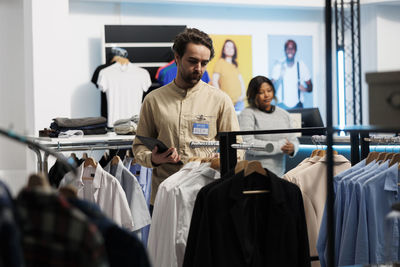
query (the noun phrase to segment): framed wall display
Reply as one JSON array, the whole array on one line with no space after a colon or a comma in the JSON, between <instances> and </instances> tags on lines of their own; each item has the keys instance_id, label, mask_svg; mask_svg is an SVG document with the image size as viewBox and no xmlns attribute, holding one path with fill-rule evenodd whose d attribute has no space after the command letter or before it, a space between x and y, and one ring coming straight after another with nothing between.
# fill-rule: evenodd
<instances>
[{"instance_id":1,"label":"framed wall display","mask_svg":"<svg viewBox=\"0 0 400 267\"><path fill-rule=\"evenodd\" d=\"M244 109L246 101L246 92L247 86L252 77L252 50L251 35L210 35L213 41L215 52L215 57L208 65L207 69L210 76L212 85L226 92L231 98L237 112L239 112Z\"/></svg>"},{"instance_id":2,"label":"framed wall display","mask_svg":"<svg viewBox=\"0 0 400 267\"><path fill-rule=\"evenodd\" d=\"M269 77L274 83L276 91L277 101L277 105L286 109L297 108L309 108L314 106L313 99L313 95L318 88L313 88L313 84L312 45L312 36L290 35L269 35L268 38Z\"/></svg>"}]
</instances>

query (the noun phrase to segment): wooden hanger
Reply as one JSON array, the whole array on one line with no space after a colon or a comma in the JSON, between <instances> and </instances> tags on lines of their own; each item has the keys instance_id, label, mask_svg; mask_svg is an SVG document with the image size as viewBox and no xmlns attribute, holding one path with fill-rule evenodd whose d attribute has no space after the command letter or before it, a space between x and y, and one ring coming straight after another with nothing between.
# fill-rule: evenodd
<instances>
[{"instance_id":1,"label":"wooden hanger","mask_svg":"<svg viewBox=\"0 0 400 267\"><path fill-rule=\"evenodd\" d=\"M87 160L85 159L89 158L87 153L85 152L84 154L83 152L82 159Z\"/></svg>"},{"instance_id":2,"label":"wooden hanger","mask_svg":"<svg viewBox=\"0 0 400 267\"><path fill-rule=\"evenodd\" d=\"M399 163L400 161L400 153L395 153L395 154L391 159L389 163L389 166L393 166L395 164L399 164ZM399 169L400 169L400 165L399 165Z\"/></svg>"},{"instance_id":3,"label":"wooden hanger","mask_svg":"<svg viewBox=\"0 0 400 267\"><path fill-rule=\"evenodd\" d=\"M84 167L88 167L91 166L95 168L97 167L97 162L91 157L89 157L85 159L84 163Z\"/></svg>"},{"instance_id":4,"label":"wooden hanger","mask_svg":"<svg viewBox=\"0 0 400 267\"><path fill-rule=\"evenodd\" d=\"M320 151L320 149L315 149L314 151L313 149L311 156L310 155L311 158L315 156L317 156Z\"/></svg>"},{"instance_id":5,"label":"wooden hanger","mask_svg":"<svg viewBox=\"0 0 400 267\"><path fill-rule=\"evenodd\" d=\"M119 156L117 155L116 155L112 158L111 163L111 165L118 165L121 160Z\"/></svg>"},{"instance_id":6,"label":"wooden hanger","mask_svg":"<svg viewBox=\"0 0 400 267\"><path fill-rule=\"evenodd\" d=\"M214 158L207 157L205 158L200 158L200 162L202 163L206 163L211 162Z\"/></svg>"},{"instance_id":7,"label":"wooden hanger","mask_svg":"<svg viewBox=\"0 0 400 267\"><path fill-rule=\"evenodd\" d=\"M44 174L39 173L37 174L33 174L29 176L27 186L28 189L40 189L44 191L51 191L51 187L48 180L44 175Z\"/></svg>"},{"instance_id":8,"label":"wooden hanger","mask_svg":"<svg viewBox=\"0 0 400 267\"><path fill-rule=\"evenodd\" d=\"M387 153L385 157L383 158L383 162L387 162L385 161L392 159L393 157L396 153L390 152L391 153Z\"/></svg>"},{"instance_id":9,"label":"wooden hanger","mask_svg":"<svg viewBox=\"0 0 400 267\"><path fill-rule=\"evenodd\" d=\"M373 151L371 153L370 151L366 159L366 165L367 165L378 158L379 154L379 152Z\"/></svg>"},{"instance_id":10,"label":"wooden hanger","mask_svg":"<svg viewBox=\"0 0 400 267\"><path fill-rule=\"evenodd\" d=\"M249 161L246 167L245 168L244 176L248 176L249 175L252 173L256 172L262 175L267 175L267 173L259 161L253 160L255 161Z\"/></svg>"},{"instance_id":11,"label":"wooden hanger","mask_svg":"<svg viewBox=\"0 0 400 267\"><path fill-rule=\"evenodd\" d=\"M137 163L136 158L133 158L132 162L131 160L131 166L133 166Z\"/></svg>"},{"instance_id":12,"label":"wooden hanger","mask_svg":"<svg viewBox=\"0 0 400 267\"><path fill-rule=\"evenodd\" d=\"M129 63L130 63L129 59L119 56L114 56L112 60L110 61L113 62L117 62L121 64L121 65L125 65Z\"/></svg>"},{"instance_id":13,"label":"wooden hanger","mask_svg":"<svg viewBox=\"0 0 400 267\"><path fill-rule=\"evenodd\" d=\"M202 159L199 157L193 157L189 158L187 162L199 161Z\"/></svg>"},{"instance_id":14,"label":"wooden hanger","mask_svg":"<svg viewBox=\"0 0 400 267\"><path fill-rule=\"evenodd\" d=\"M247 176L255 172L260 174L264 176L267 176L267 173L265 169L264 169L259 161L249 161L247 165L244 170L244 176ZM241 193L245 194L261 194L268 193L271 191L262 189L260 190L246 190Z\"/></svg>"},{"instance_id":15,"label":"wooden hanger","mask_svg":"<svg viewBox=\"0 0 400 267\"><path fill-rule=\"evenodd\" d=\"M248 164L248 161L247 160L243 160L238 162L237 163L235 167L235 174L236 174L240 172L246 168Z\"/></svg>"},{"instance_id":16,"label":"wooden hanger","mask_svg":"<svg viewBox=\"0 0 400 267\"><path fill-rule=\"evenodd\" d=\"M211 161L210 167L216 170L219 170L220 168L220 159L218 158L213 158Z\"/></svg>"},{"instance_id":17,"label":"wooden hanger","mask_svg":"<svg viewBox=\"0 0 400 267\"><path fill-rule=\"evenodd\" d=\"M379 162L383 162L383 160L386 156L388 153L384 152L380 152L377 159L375 159Z\"/></svg>"}]
</instances>

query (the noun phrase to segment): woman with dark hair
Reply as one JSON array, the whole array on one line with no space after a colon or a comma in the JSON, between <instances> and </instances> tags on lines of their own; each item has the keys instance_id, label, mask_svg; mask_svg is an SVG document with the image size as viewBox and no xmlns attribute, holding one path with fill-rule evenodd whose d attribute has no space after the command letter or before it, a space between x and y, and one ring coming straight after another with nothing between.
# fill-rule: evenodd
<instances>
[{"instance_id":1,"label":"woman with dark hair","mask_svg":"<svg viewBox=\"0 0 400 267\"><path fill-rule=\"evenodd\" d=\"M283 129L292 128L292 122L288 112L283 109L273 105L271 101L276 100L274 86L271 80L263 76L256 76L250 82L247 91L247 96L249 107L243 110L239 116L239 123L242 131L262 130ZM291 157L295 156L298 150L299 143L295 134L268 134L264 135L243 135L243 141L249 144L260 145L265 147L266 151L246 151L245 160L257 160L261 162L262 166L279 176L282 177L285 171L285 153Z\"/></svg>"},{"instance_id":2,"label":"woman with dark hair","mask_svg":"<svg viewBox=\"0 0 400 267\"><path fill-rule=\"evenodd\" d=\"M224 44L221 52L221 56L215 64L212 79L212 85L218 88L227 93L230 97L232 101L235 106L235 111L240 111L244 108L245 88L243 80L238 68L237 57L237 48L235 44L231 39L227 39Z\"/></svg>"}]
</instances>

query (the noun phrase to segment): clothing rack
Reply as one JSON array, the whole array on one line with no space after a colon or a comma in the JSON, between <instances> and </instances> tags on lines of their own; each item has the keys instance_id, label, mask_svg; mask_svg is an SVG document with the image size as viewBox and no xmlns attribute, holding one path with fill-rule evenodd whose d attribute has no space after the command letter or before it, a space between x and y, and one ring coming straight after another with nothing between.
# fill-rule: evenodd
<instances>
[{"instance_id":1,"label":"clothing rack","mask_svg":"<svg viewBox=\"0 0 400 267\"><path fill-rule=\"evenodd\" d=\"M237 144L232 144L231 146L236 149L246 150L265 151L267 147L258 145L243 143L239 143ZM219 148L219 141L193 141L188 145L192 148L206 147Z\"/></svg>"},{"instance_id":2,"label":"clothing rack","mask_svg":"<svg viewBox=\"0 0 400 267\"><path fill-rule=\"evenodd\" d=\"M40 145L54 152L59 155L63 155L59 152L88 151L98 150L115 149L131 149L133 141L135 137L134 135L109 135L88 136L68 138L40 138L34 137L28 138L34 143ZM36 153L37 159L37 167L38 171L48 173L48 158L49 154L46 150L42 158L42 152L34 147L29 147Z\"/></svg>"},{"instance_id":3,"label":"clothing rack","mask_svg":"<svg viewBox=\"0 0 400 267\"><path fill-rule=\"evenodd\" d=\"M225 132L219 133L220 145L221 176L227 173L230 169L234 168L237 162L237 154L231 144L236 142L236 135L268 134L291 133L300 132L304 134L323 135L327 130L327 128L319 127L313 128L288 129L276 130L247 131ZM358 127L352 130L350 129L344 130L350 133L351 157L352 166L360 161L359 146L360 136L367 129L362 129ZM332 180L333 176L333 156L330 160L328 157L328 164L327 166L328 172L331 171L331 180L328 176L328 188L333 186ZM331 202L333 205L333 187L331 192L329 189L327 195L327 200L331 198ZM328 232L330 236L333 236L333 224L328 224ZM334 140L340 141L346 138L334 138L331 134L331 142L330 146L332 150L332 144ZM310 261L317 261L319 260L318 256L311 256ZM327 141L329 137L325 136L319 141ZM333 220L333 211L330 216L328 220ZM333 129L332 132L335 131L343 131L343 129ZM328 266L334 266L329 264L329 256L328 258ZM329 166L332 167L332 170L329 170ZM334 255L332 251L331 253L332 257Z\"/></svg>"},{"instance_id":4,"label":"clothing rack","mask_svg":"<svg viewBox=\"0 0 400 267\"><path fill-rule=\"evenodd\" d=\"M221 171L221 175L228 173L228 171L236 166L237 160L237 156L236 151L232 144L236 144L236 136L241 135L269 134L290 133L296 133L300 132L304 134L324 134L327 128L321 127L312 127L310 128L284 129L278 130L269 130L247 131L223 132L221 132L218 134L220 142L220 151Z\"/></svg>"},{"instance_id":5,"label":"clothing rack","mask_svg":"<svg viewBox=\"0 0 400 267\"><path fill-rule=\"evenodd\" d=\"M37 155L41 155L41 151L43 151L47 156L50 155L54 156L58 161L62 164L67 167L68 170L73 172L76 176L76 168L71 164L70 164L65 156L59 153L54 152L53 150L46 147L38 143L33 141L26 137L18 134L10 130L5 130L0 128L0 135L2 135L19 143L21 143L27 146L31 149L35 151ZM42 171L40 170L42 169L38 168L38 172Z\"/></svg>"}]
</instances>

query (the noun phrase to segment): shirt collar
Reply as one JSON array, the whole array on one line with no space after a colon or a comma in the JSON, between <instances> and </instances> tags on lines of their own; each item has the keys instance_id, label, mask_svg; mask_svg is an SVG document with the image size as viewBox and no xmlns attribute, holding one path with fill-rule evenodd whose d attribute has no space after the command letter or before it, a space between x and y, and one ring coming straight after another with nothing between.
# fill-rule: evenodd
<instances>
[{"instance_id":1,"label":"shirt collar","mask_svg":"<svg viewBox=\"0 0 400 267\"><path fill-rule=\"evenodd\" d=\"M397 192L398 190L399 171L398 166L399 165L395 164L391 166L386 173L384 188L385 191L390 191ZM383 165L384 164L388 165L388 163L387 161L382 164Z\"/></svg>"},{"instance_id":2,"label":"shirt collar","mask_svg":"<svg viewBox=\"0 0 400 267\"><path fill-rule=\"evenodd\" d=\"M112 175L118 179L121 177L122 177L122 173L124 169L124 165L122 161L123 160L119 160L117 165L115 166L115 173L111 173L111 171L114 167L112 165L111 167L111 162L108 163L104 169L104 170Z\"/></svg>"},{"instance_id":3,"label":"shirt collar","mask_svg":"<svg viewBox=\"0 0 400 267\"><path fill-rule=\"evenodd\" d=\"M201 170L200 174L211 179L219 179L220 177L220 172L210 167L210 164L207 164L205 168Z\"/></svg>"},{"instance_id":4,"label":"shirt collar","mask_svg":"<svg viewBox=\"0 0 400 267\"><path fill-rule=\"evenodd\" d=\"M204 82L201 79L194 87L186 89L183 89L177 86L174 80L171 84L172 84L172 86L173 90L177 92L182 98L188 97L192 94L198 91L202 86Z\"/></svg>"},{"instance_id":5,"label":"shirt collar","mask_svg":"<svg viewBox=\"0 0 400 267\"><path fill-rule=\"evenodd\" d=\"M93 188L100 188L102 176L102 172L104 171L98 162L95 170L95 174L93 180ZM78 169L78 173L77 180L78 184L82 186L84 185L82 178L83 178L84 164L83 162Z\"/></svg>"},{"instance_id":6,"label":"shirt collar","mask_svg":"<svg viewBox=\"0 0 400 267\"><path fill-rule=\"evenodd\" d=\"M350 161L342 155L333 155L333 159L334 163L345 163ZM326 155L321 158L320 158L319 162L327 162L327 155Z\"/></svg>"}]
</instances>

